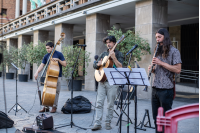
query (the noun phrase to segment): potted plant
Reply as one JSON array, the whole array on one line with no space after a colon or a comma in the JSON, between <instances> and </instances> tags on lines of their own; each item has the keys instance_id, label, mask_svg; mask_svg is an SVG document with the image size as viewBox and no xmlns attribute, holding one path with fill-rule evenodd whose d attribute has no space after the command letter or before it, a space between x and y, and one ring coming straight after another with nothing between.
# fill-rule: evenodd
<instances>
[{"instance_id":1,"label":"potted plant","mask_svg":"<svg viewBox=\"0 0 200 133\"><path fill-rule=\"evenodd\" d=\"M90 57L90 53L86 51L81 50L78 61L76 68L74 69L73 80L74 78L73 83L73 90L76 91L81 91L82 85L82 80L78 80L79 75L78 74L78 69L79 71L83 71L84 75L88 74L87 73L84 68L89 66L89 62L91 61ZM66 61L67 65L66 67L63 67L63 76L68 80L72 79L71 78L71 73L73 69L76 62L76 59L78 55L80 48L79 48L76 46L67 46L62 49L62 52ZM81 67L79 66L84 66L85 64L85 67ZM69 87L69 90L71 90L71 87Z\"/></svg>"},{"instance_id":2,"label":"potted plant","mask_svg":"<svg viewBox=\"0 0 200 133\"><path fill-rule=\"evenodd\" d=\"M18 67L21 68L21 74L18 74L19 78L19 81L22 82L28 82L28 74L25 74L25 69L28 62L27 55L27 53L28 45L24 44L19 50L18 48Z\"/></svg>"},{"instance_id":3,"label":"potted plant","mask_svg":"<svg viewBox=\"0 0 200 133\"><path fill-rule=\"evenodd\" d=\"M12 46L9 47L9 51L6 49L4 50L3 55L4 66L7 66L8 70L8 72L6 74L6 79L14 79L14 73L12 72L10 72L10 70L12 66L11 62L12 63L15 64L17 67L18 61L18 49Z\"/></svg>"},{"instance_id":4,"label":"potted plant","mask_svg":"<svg viewBox=\"0 0 200 133\"><path fill-rule=\"evenodd\" d=\"M36 63L38 67L40 65L45 54L47 54L46 47L45 43L46 44L47 42L46 41L44 42L38 41L38 45L34 46L33 47L33 42L30 43L27 48L27 59L30 64L32 64ZM44 82L45 77L41 77L41 82Z\"/></svg>"}]
</instances>

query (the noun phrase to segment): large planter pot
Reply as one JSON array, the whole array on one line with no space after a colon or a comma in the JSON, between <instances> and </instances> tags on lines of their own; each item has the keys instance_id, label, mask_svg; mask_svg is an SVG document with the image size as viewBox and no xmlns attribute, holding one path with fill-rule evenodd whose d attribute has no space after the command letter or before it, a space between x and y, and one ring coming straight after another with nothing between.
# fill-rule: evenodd
<instances>
[{"instance_id":1,"label":"large planter pot","mask_svg":"<svg viewBox=\"0 0 200 133\"><path fill-rule=\"evenodd\" d=\"M21 82L28 82L28 74L18 74L19 80Z\"/></svg>"},{"instance_id":2,"label":"large planter pot","mask_svg":"<svg viewBox=\"0 0 200 133\"><path fill-rule=\"evenodd\" d=\"M2 76L2 72L0 72L0 78Z\"/></svg>"},{"instance_id":3,"label":"large planter pot","mask_svg":"<svg viewBox=\"0 0 200 133\"><path fill-rule=\"evenodd\" d=\"M14 79L14 73L6 73L6 79Z\"/></svg>"},{"instance_id":4,"label":"large planter pot","mask_svg":"<svg viewBox=\"0 0 200 133\"><path fill-rule=\"evenodd\" d=\"M40 80L41 86L44 86L45 77L41 77Z\"/></svg>"},{"instance_id":5,"label":"large planter pot","mask_svg":"<svg viewBox=\"0 0 200 133\"><path fill-rule=\"evenodd\" d=\"M82 80L73 80L73 86L73 91L81 91L82 89ZM69 87L69 91L71 91L72 85L71 83L72 83L71 81L70 83Z\"/></svg>"}]
</instances>

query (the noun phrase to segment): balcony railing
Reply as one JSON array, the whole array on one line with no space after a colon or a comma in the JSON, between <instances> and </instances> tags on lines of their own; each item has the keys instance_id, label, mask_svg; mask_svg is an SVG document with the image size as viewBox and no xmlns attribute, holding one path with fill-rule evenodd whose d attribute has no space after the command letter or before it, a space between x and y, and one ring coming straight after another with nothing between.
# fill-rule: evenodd
<instances>
[{"instance_id":1,"label":"balcony railing","mask_svg":"<svg viewBox=\"0 0 200 133\"><path fill-rule=\"evenodd\" d=\"M11 21L3 25L0 29L0 35L5 34L12 31L25 26L34 22L39 21L43 19L58 13L72 8L88 2L91 1L95 1L93 0L57 0L55 1L54 1L38 8L23 15L18 17L19 18L14 19Z\"/></svg>"}]
</instances>

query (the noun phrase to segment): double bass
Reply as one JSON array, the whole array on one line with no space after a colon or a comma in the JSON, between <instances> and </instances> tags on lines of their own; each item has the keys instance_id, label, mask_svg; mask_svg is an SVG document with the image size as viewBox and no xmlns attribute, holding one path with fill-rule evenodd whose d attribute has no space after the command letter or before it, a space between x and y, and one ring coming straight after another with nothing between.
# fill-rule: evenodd
<instances>
[{"instance_id":1,"label":"double bass","mask_svg":"<svg viewBox=\"0 0 200 133\"><path fill-rule=\"evenodd\" d=\"M102 61L102 63L99 69L97 70L95 70L95 78L97 82L103 82L107 80L105 79L107 79L104 71L103 68L112 68L114 63L111 58L111 57L110 53L109 55L104 57ZM121 37L117 42L112 49L113 52L114 50L119 43L122 42L125 37L123 34Z\"/></svg>"},{"instance_id":2,"label":"double bass","mask_svg":"<svg viewBox=\"0 0 200 133\"><path fill-rule=\"evenodd\" d=\"M50 55L44 68L41 75L42 78L46 70L46 75L44 83L43 93L42 94L42 99L41 96L41 92L38 86L38 91L40 102L41 105L46 106L51 106L51 107L53 106L56 94L57 84L58 79L59 75L60 68L59 67L58 61L53 61L51 60L54 53L57 45L61 45L60 44L65 37L65 33L61 33L61 37L56 44L55 44L53 49ZM38 84L38 81L37 82Z\"/></svg>"}]
</instances>

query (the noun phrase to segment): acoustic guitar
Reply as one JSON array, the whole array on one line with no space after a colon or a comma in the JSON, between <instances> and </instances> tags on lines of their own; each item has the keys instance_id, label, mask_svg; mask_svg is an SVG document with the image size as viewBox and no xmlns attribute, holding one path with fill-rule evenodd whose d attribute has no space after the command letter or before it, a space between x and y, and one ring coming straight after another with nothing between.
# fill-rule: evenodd
<instances>
[{"instance_id":1,"label":"acoustic guitar","mask_svg":"<svg viewBox=\"0 0 200 133\"><path fill-rule=\"evenodd\" d=\"M105 82L106 80L107 79L104 71L103 68L112 68L114 63L112 59L110 53L109 55L104 57L102 61L102 63L99 69L97 70L95 70L95 78L97 82ZM112 49L112 51L114 51L117 45L121 42L122 42L125 37L123 34L121 37L117 42Z\"/></svg>"}]
</instances>

